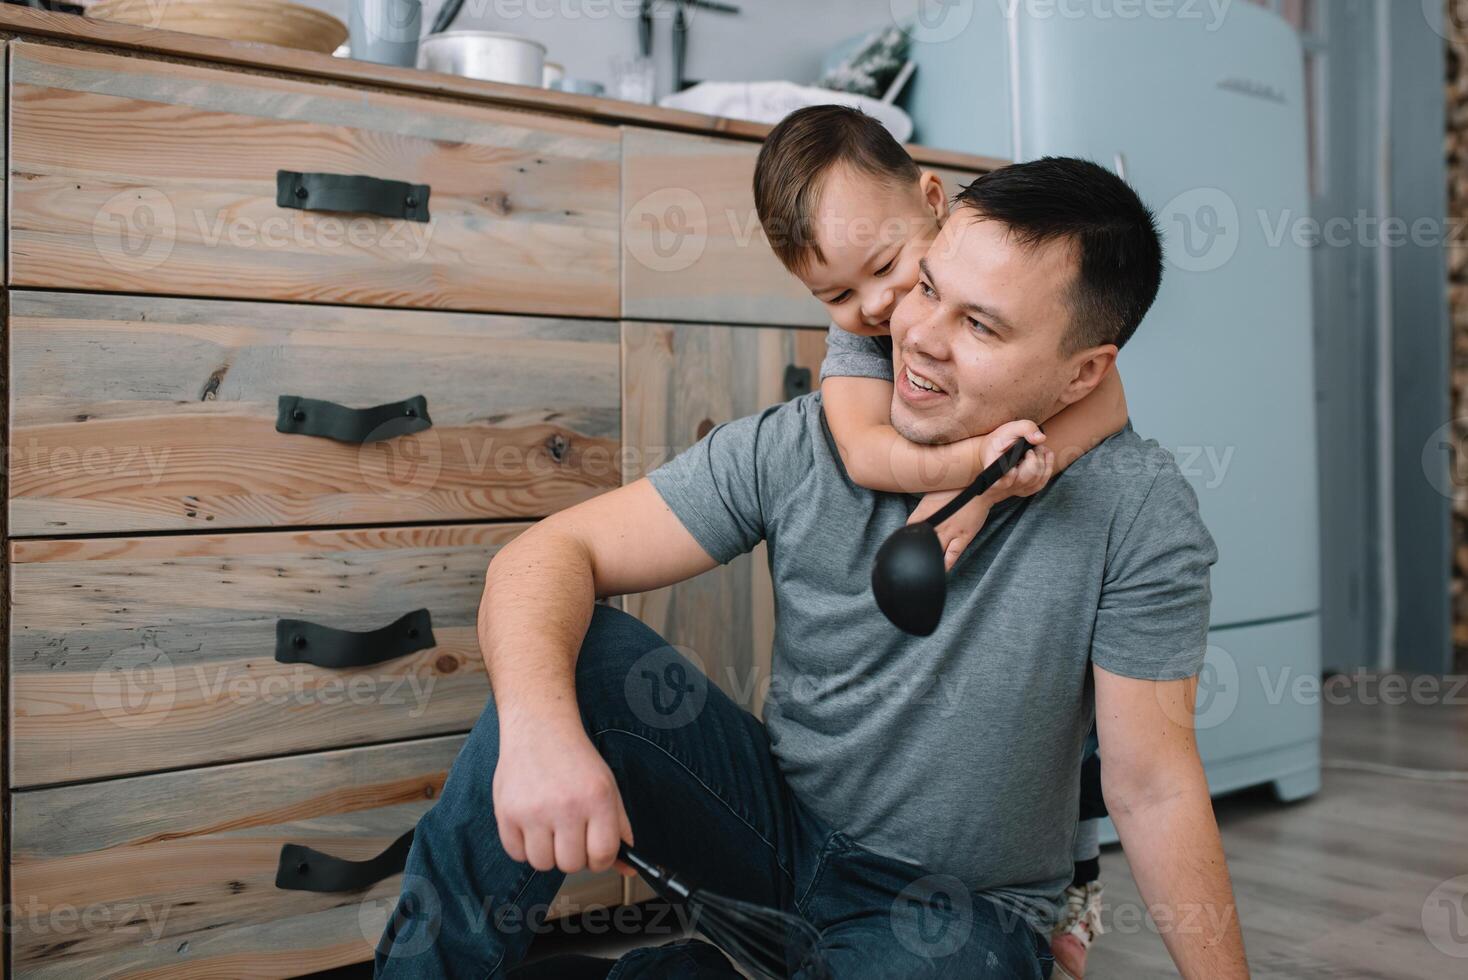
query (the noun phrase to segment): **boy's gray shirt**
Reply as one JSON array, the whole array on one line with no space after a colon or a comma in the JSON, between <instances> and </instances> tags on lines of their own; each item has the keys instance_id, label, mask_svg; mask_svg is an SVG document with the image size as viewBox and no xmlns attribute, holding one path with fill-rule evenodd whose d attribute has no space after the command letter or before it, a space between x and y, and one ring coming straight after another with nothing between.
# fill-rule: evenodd
<instances>
[{"instance_id":1,"label":"boy's gray shirt","mask_svg":"<svg viewBox=\"0 0 1468 980\"><path fill-rule=\"evenodd\" d=\"M713 428L701 441L649 475L663 499L709 555L722 564L767 539L777 618L765 717L774 755L796 796L828 823L869 848L986 893L1045 931L1070 881L1082 745L1095 717L1091 663L1117 674L1156 681L1197 674L1206 648L1214 543L1200 517L1195 494L1169 453L1127 426L1069 467L1035 496L1002 501L952 571L942 624L930 638L903 635L881 615L872 596L869 577L876 551L890 533L904 524L918 497L869 491L848 479L826 425L818 392Z\"/></svg>"},{"instance_id":2,"label":"boy's gray shirt","mask_svg":"<svg viewBox=\"0 0 1468 980\"><path fill-rule=\"evenodd\" d=\"M820 370L821 379L832 377L863 377L894 381L891 336L858 336L841 329L833 323L828 328L827 353Z\"/></svg>"}]
</instances>

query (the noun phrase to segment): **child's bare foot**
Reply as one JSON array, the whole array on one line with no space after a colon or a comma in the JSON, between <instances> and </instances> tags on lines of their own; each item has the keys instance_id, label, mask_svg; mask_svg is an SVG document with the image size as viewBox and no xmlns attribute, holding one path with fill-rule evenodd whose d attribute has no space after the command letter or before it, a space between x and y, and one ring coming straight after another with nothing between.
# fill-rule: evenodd
<instances>
[{"instance_id":1,"label":"child's bare foot","mask_svg":"<svg viewBox=\"0 0 1468 980\"><path fill-rule=\"evenodd\" d=\"M1084 980L1087 950L1075 936L1067 934L1052 939L1051 947L1055 962L1053 980Z\"/></svg>"},{"instance_id":2,"label":"child's bare foot","mask_svg":"<svg viewBox=\"0 0 1468 980\"><path fill-rule=\"evenodd\" d=\"M1073 885L1066 889L1065 898L1066 902L1061 921L1051 935L1051 947L1055 960L1054 980L1083 980L1089 948L1098 936L1104 932L1101 922L1101 899L1103 887L1100 881L1092 881L1083 886Z\"/></svg>"}]
</instances>

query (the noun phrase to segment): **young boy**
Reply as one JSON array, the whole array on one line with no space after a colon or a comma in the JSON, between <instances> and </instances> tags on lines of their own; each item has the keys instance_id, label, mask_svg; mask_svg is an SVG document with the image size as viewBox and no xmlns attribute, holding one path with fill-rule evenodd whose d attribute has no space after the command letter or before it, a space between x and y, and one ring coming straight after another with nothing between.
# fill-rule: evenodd
<instances>
[{"instance_id":1,"label":"young boy","mask_svg":"<svg viewBox=\"0 0 1468 980\"><path fill-rule=\"evenodd\" d=\"M1017 439L1026 438L1036 447L1015 470L938 529L950 570L985 522L993 505L1011 496L1029 496L1044 488L1050 477L1125 425L1127 414L1122 385L1114 370L1090 395L1045 421L1045 431L1027 419L942 445L918 445L901 436L889 423L894 384L889 319L898 302L911 291L929 289L921 263L947 216L949 202L939 176L921 169L878 121L846 106L829 105L798 110L775 127L763 145L754 176L754 193L760 221L778 258L825 305L833 320L820 379L824 413L847 472L853 482L873 490L925 494L909 521L920 521L950 500ZM1076 879L1066 893L1066 915L1051 937L1059 976L1083 977L1087 946L1100 930L1096 819L1083 820L1077 835ZM941 396L935 383L908 369L896 383ZM1087 786L1096 769L1093 759L1083 770L1083 818L1094 815ZM975 310L967 325L982 336L993 337L985 313Z\"/></svg>"}]
</instances>

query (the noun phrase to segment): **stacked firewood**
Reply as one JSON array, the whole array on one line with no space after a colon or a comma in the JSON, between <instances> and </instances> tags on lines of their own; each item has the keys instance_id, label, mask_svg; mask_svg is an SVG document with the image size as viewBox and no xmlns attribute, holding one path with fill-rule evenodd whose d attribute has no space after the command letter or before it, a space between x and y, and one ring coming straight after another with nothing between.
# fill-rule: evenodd
<instances>
[{"instance_id":1,"label":"stacked firewood","mask_svg":"<svg viewBox=\"0 0 1468 980\"><path fill-rule=\"evenodd\" d=\"M1449 223L1454 232L1449 239L1450 303L1453 331L1453 414L1456 430L1451 441L1456 453L1468 452L1468 0L1447 0L1447 88L1448 122L1446 145L1449 181ZM1455 556L1452 589L1454 609L1454 638L1460 669L1468 670L1468 480L1468 458L1456 458L1451 461L1455 478L1454 523Z\"/></svg>"}]
</instances>

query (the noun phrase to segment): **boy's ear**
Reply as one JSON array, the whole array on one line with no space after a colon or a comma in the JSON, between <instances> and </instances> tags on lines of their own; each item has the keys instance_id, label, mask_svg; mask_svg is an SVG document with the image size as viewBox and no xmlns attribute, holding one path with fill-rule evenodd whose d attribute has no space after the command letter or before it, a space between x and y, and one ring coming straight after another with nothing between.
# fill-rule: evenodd
<instances>
[{"instance_id":1,"label":"boy's ear","mask_svg":"<svg viewBox=\"0 0 1468 980\"><path fill-rule=\"evenodd\" d=\"M923 170L920 175L919 184L919 189L925 204L932 213L939 225L943 224L949 214L949 201L942 179L938 174L930 170Z\"/></svg>"}]
</instances>

